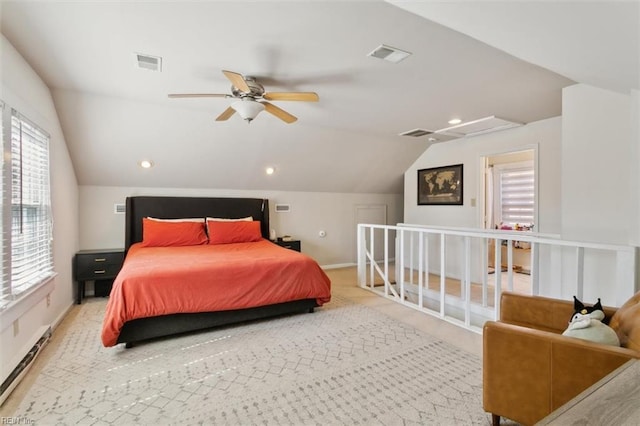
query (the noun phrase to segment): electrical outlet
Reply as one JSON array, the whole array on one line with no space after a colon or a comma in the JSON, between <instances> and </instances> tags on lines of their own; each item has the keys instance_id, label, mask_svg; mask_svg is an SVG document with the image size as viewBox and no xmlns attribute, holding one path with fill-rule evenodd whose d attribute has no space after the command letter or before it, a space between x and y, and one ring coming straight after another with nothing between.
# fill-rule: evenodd
<instances>
[{"instance_id":1,"label":"electrical outlet","mask_svg":"<svg viewBox=\"0 0 640 426\"><path fill-rule=\"evenodd\" d=\"M46 297L46 306L49 307L50 307L51 302L51 298L50 294L47 294Z\"/></svg>"},{"instance_id":2,"label":"electrical outlet","mask_svg":"<svg viewBox=\"0 0 640 426\"><path fill-rule=\"evenodd\" d=\"M13 335L14 337L18 335L19 333L19 321L17 318L13 323Z\"/></svg>"}]
</instances>

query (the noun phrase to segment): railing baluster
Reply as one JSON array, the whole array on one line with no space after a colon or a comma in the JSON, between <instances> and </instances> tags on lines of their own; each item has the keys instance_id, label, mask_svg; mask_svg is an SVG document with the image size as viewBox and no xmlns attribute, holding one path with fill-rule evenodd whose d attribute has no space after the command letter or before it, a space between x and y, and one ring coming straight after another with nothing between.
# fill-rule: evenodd
<instances>
[{"instance_id":1,"label":"railing baluster","mask_svg":"<svg viewBox=\"0 0 640 426\"><path fill-rule=\"evenodd\" d=\"M374 252L375 254L374 248L375 250L374 241L374 227L371 227L370 230L369 246L370 250L369 249L370 263L370 284L371 288L375 288L375 281L374 260L375 257Z\"/></svg>"},{"instance_id":2,"label":"railing baluster","mask_svg":"<svg viewBox=\"0 0 640 426\"><path fill-rule=\"evenodd\" d=\"M507 242L507 279L508 277L507 287L509 291L513 291L513 240L509 239Z\"/></svg>"},{"instance_id":3,"label":"railing baluster","mask_svg":"<svg viewBox=\"0 0 640 426\"><path fill-rule=\"evenodd\" d=\"M481 264L482 272L482 306L487 308L488 304L488 261L489 257L488 252L489 239L483 237L481 246L482 248L481 252L482 260ZM494 270L494 274L496 273Z\"/></svg>"},{"instance_id":4,"label":"railing baluster","mask_svg":"<svg viewBox=\"0 0 640 426\"><path fill-rule=\"evenodd\" d=\"M388 248L389 244L388 237L389 228L385 227L384 232L384 277L385 287L390 284L389 283L389 252Z\"/></svg>"},{"instance_id":5,"label":"railing baluster","mask_svg":"<svg viewBox=\"0 0 640 426\"><path fill-rule=\"evenodd\" d=\"M424 247L424 240L422 236L423 235L419 235L418 260L418 298L419 296L418 306L423 309L423 293L424 277L424 273L423 269L424 267L423 263Z\"/></svg>"},{"instance_id":6,"label":"railing baluster","mask_svg":"<svg viewBox=\"0 0 640 426\"><path fill-rule=\"evenodd\" d=\"M502 240L498 239L495 239L495 266L494 301L494 318L495 320L499 319L500 301L500 296L502 291L501 287L502 275L502 257L501 248Z\"/></svg>"},{"instance_id":7,"label":"railing baluster","mask_svg":"<svg viewBox=\"0 0 640 426\"><path fill-rule=\"evenodd\" d=\"M400 239L400 263L399 280L396 284L400 286L401 300L405 300L403 298L404 293L403 292L404 287L405 271L405 262L404 249L405 243L404 238L405 234L404 229L401 229L399 233Z\"/></svg>"},{"instance_id":8,"label":"railing baluster","mask_svg":"<svg viewBox=\"0 0 640 426\"><path fill-rule=\"evenodd\" d=\"M539 246L537 242L531 242L531 268L530 272L531 282L531 295L540 295L539 272Z\"/></svg>"},{"instance_id":9,"label":"railing baluster","mask_svg":"<svg viewBox=\"0 0 640 426\"><path fill-rule=\"evenodd\" d=\"M584 247L577 247L576 250L576 297L581 300L583 299L584 285Z\"/></svg>"},{"instance_id":10,"label":"railing baluster","mask_svg":"<svg viewBox=\"0 0 640 426\"><path fill-rule=\"evenodd\" d=\"M446 285L446 276L445 272L446 268L446 241L444 233L440 233L441 256L440 269L440 316L443 317L445 316L445 307Z\"/></svg>"},{"instance_id":11,"label":"railing baluster","mask_svg":"<svg viewBox=\"0 0 640 426\"><path fill-rule=\"evenodd\" d=\"M429 289L430 278L429 263L429 233L425 232L423 236L424 240L424 254L425 276L425 289Z\"/></svg>"},{"instance_id":12,"label":"railing baluster","mask_svg":"<svg viewBox=\"0 0 640 426\"><path fill-rule=\"evenodd\" d=\"M413 285L414 267L414 232L410 232L409 245L409 278L408 282Z\"/></svg>"},{"instance_id":13,"label":"railing baluster","mask_svg":"<svg viewBox=\"0 0 640 426\"><path fill-rule=\"evenodd\" d=\"M464 284L466 297L465 300L465 325L468 329L471 324L471 240L469 236L464 237L465 247L465 265Z\"/></svg>"}]
</instances>

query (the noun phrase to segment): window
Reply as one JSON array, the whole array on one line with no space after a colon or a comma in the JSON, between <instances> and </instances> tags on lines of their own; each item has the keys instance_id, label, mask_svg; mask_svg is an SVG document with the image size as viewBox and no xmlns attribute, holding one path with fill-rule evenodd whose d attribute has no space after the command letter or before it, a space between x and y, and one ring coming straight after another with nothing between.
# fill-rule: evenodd
<instances>
[{"instance_id":1,"label":"window","mask_svg":"<svg viewBox=\"0 0 640 426\"><path fill-rule=\"evenodd\" d=\"M0 295L0 308L4 307L21 294L53 276L52 241L52 220L50 196L49 165L49 135L15 110L11 110L11 114L4 110L2 116L2 142L4 157L2 168L2 242L2 287Z\"/></svg>"},{"instance_id":2,"label":"window","mask_svg":"<svg viewBox=\"0 0 640 426\"><path fill-rule=\"evenodd\" d=\"M515 229L516 226L522 226L528 228L534 226L535 202L535 178L533 162L523 162L521 163L508 163L495 166L496 200L496 223L500 225L505 225Z\"/></svg>"}]
</instances>

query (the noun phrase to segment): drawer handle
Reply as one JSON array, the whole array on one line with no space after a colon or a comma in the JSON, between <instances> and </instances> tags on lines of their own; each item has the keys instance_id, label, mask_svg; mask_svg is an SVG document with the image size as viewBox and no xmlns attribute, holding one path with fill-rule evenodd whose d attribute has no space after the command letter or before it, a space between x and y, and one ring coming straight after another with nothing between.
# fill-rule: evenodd
<instances>
[{"instance_id":1,"label":"drawer handle","mask_svg":"<svg viewBox=\"0 0 640 426\"><path fill-rule=\"evenodd\" d=\"M94 274L104 274L107 272L104 270L96 270L95 269Z\"/></svg>"},{"instance_id":2,"label":"drawer handle","mask_svg":"<svg viewBox=\"0 0 640 426\"><path fill-rule=\"evenodd\" d=\"M106 258L95 258L94 261L97 262L102 262L106 261Z\"/></svg>"}]
</instances>

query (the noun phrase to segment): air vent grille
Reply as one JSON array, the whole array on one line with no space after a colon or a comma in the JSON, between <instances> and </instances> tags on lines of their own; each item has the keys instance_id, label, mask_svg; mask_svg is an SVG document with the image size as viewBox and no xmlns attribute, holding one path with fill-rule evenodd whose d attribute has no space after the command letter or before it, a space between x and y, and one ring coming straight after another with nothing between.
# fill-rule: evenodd
<instances>
[{"instance_id":1,"label":"air vent grille","mask_svg":"<svg viewBox=\"0 0 640 426\"><path fill-rule=\"evenodd\" d=\"M126 210L126 206L125 204L117 203L115 204L114 205L114 214L125 214Z\"/></svg>"},{"instance_id":2,"label":"air vent grille","mask_svg":"<svg viewBox=\"0 0 640 426\"><path fill-rule=\"evenodd\" d=\"M385 60L394 63L398 63L411 55L411 53L397 48L386 45L380 45L375 49L367 55L373 57Z\"/></svg>"},{"instance_id":3,"label":"air vent grille","mask_svg":"<svg viewBox=\"0 0 640 426\"><path fill-rule=\"evenodd\" d=\"M409 130L399 134L401 136L419 137L428 135L433 133L433 131L418 128L418 129Z\"/></svg>"},{"instance_id":4,"label":"air vent grille","mask_svg":"<svg viewBox=\"0 0 640 426\"><path fill-rule=\"evenodd\" d=\"M290 212L290 205L288 204L276 204L275 207L275 211L280 213L281 212Z\"/></svg>"},{"instance_id":5,"label":"air vent grille","mask_svg":"<svg viewBox=\"0 0 640 426\"><path fill-rule=\"evenodd\" d=\"M155 71L161 71L162 58L157 56L136 53L135 55L137 67L140 68Z\"/></svg>"}]
</instances>

